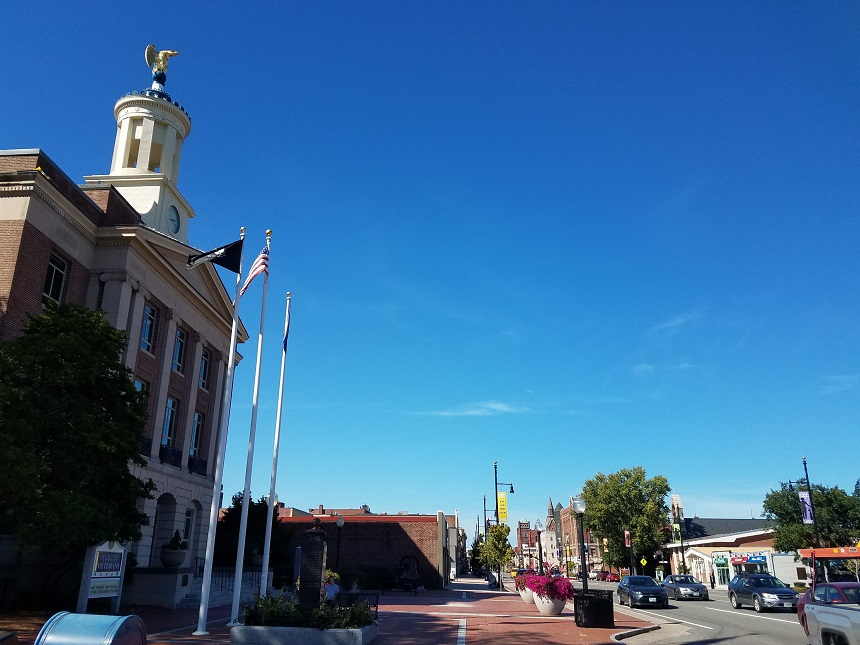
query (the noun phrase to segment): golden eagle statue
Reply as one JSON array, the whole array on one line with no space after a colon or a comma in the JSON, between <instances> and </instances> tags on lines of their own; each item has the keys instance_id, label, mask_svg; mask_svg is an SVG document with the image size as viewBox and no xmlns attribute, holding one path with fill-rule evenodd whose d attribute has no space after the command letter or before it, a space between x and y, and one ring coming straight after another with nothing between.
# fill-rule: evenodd
<instances>
[{"instance_id":1,"label":"golden eagle statue","mask_svg":"<svg viewBox=\"0 0 860 645\"><path fill-rule=\"evenodd\" d=\"M146 48L145 53L145 59L147 64L152 67L153 73L160 72L166 72L168 64L168 60L170 57L178 55L178 52L173 50L157 50L153 44L149 44Z\"/></svg>"}]
</instances>

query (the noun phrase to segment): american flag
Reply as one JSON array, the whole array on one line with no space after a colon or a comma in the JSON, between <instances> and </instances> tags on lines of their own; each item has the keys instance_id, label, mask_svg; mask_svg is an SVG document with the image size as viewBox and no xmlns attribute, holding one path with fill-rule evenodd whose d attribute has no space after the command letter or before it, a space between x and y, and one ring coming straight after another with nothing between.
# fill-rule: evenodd
<instances>
[{"instance_id":1,"label":"american flag","mask_svg":"<svg viewBox=\"0 0 860 645\"><path fill-rule=\"evenodd\" d=\"M251 266L246 279L240 291L240 296L244 294L246 290L254 278L261 273L266 273L268 276L268 271L269 249L267 244L262 250Z\"/></svg>"}]
</instances>

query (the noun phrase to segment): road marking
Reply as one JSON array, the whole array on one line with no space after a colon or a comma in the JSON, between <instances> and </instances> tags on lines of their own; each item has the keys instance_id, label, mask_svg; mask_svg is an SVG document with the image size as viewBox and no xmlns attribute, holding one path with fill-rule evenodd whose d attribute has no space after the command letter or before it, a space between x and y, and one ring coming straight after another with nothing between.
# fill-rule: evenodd
<instances>
[{"instance_id":1,"label":"road marking","mask_svg":"<svg viewBox=\"0 0 860 645\"><path fill-rule=\"evenodd\" d=\"M457 645L466 645L466 618L459 620L459 626L457 640Z\"/></svg>"},{"instance_id":2,"label":"road marking","mask_svg":"<svg viewBox=\"0 0 860 645\"><path fill-rule=\"evenodd\" d=\"M666 614L652 612L637 608L630 608L632 611L636 611L665 619L669 624L674 623L680 623L711 630L715 628L695 623L672 617Z\"/></svg>"},{"instance_id":3,"label":"road marking","mask_svg":"<svg viewBox=\"0 0 860 645\"><path fill-rule=\"evenodd\" d=\"M770 620L792 624L795 623L800 623L796 620L787 620L773 617L763 616L759 614L714 608L708 607L709 610L726 613L730 613L735 615Z\"/></svg>"}]
</instances>

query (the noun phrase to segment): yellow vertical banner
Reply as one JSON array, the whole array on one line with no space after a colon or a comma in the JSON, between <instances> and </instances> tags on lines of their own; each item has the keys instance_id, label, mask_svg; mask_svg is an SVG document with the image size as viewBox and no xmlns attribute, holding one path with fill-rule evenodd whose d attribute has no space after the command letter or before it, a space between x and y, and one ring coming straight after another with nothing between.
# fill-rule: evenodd
<instances>
[{"instance_id":1,"label":"yellow vertical banner","mask_svg":"<svg viewBox=\"0 0 860 645\"><path fill-rule=\"evenodd\" d=\"M508 519L507 511L507 507L506 492L497 492L499 519L499 523L507 523Z\"/></svg>"}]
</instances>

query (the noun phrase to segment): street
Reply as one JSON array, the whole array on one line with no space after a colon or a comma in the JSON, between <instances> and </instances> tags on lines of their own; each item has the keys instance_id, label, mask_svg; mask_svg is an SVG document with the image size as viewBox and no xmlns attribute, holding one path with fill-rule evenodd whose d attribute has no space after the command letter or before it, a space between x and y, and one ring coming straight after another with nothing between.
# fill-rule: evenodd
<instances>
[{"instance_id":1,"label":"street","mask_svg":"<svg viewBox=\"0 0 860 645\"><path fill-rule=\"evenodd\" d=\"M735 610L730 606L725 590L710 590L711 601L680 601L670 600L668 609L635 609L618 605L616 593L614 597L616 612L622 612L628 615L646 618L661 625L661 629L632 637L622 641L630 645L648 645L654 643L669 645L715 643L769 645L806 645L809 641L793 612L782 610L758 614L749 606ZM616 584L589 581L589 588L615 590Z\"/></svg>"}]
</instances>

